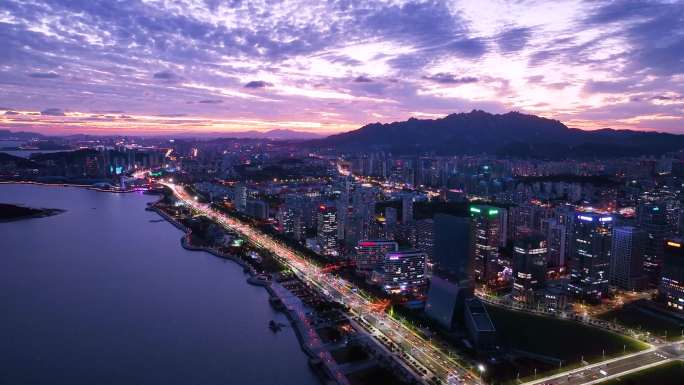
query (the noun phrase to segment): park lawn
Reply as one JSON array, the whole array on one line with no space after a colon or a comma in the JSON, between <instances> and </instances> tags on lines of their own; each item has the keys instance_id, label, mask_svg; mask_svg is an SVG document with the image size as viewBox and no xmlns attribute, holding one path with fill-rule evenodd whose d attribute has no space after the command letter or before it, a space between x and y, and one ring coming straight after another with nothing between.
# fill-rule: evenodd
<instances>
[{"instance_id":1,"label":"park lawn","mask_svg":"<svg viewBox=\"0 0 684 385\"><path fill-rule=\"evenodd\" d=\"M684 361L673 361L667 363L623 376L605 382L599 383L602 385L681 385L684 381Z\"/></svg>"},{"instance_id":2,"label":"park lawn","mask_svg":"<svg viewBox=\"0 0 684 385\"><path fill-rule=\"evenodd\" d=\"M684 322L680 324L673 320L672 321L647 314L631 306L625 306L619 309L613 310L602 315L599 318L609 321L616 322L630 328L637 330L647 331L654 335L661 337L667 336L667 340L677 340L681 338L684 327Z\"/></svg>"},{"instance_id":3,"label":"park lawn","mask_svg":"<svg viewBox=\"0 0 684 385\"><path fill-rule=\"evenodd\" d=\"M497 330L498 342L502 347L521 350L562 360L564 367L580 364L582 358L588 362L596 362L603 359L603 352L605 348L605 358L617 356L646 349L647 345L628 337L580 324L575 322L540 316L491 306L486 306Z\"/></svg>"}]
</instances>

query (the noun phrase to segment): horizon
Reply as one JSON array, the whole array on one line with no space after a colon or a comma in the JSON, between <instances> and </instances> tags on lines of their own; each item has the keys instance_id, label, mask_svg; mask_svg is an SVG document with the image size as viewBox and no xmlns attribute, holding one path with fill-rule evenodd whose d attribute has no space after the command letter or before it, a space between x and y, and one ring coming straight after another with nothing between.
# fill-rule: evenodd
<instances>
[{"instance_id":1,"label":"horizon","mask_svg":"<svg viewBox=\"0 0 684 385\"><path fill-rule=\"evenodd\" d=\"M0 5L0 39L5 51L0 56L0 128L52 135L125 135L129 136L208 135L285 129L328 136L357 129L367 124L443 117L449 114L477 109L493 113L515 111L558 120L569 127L590 130L605 128L684 133L684 2L660 1L600 2L578 1L531 1L523 3L491 0L476 3L431 1L317 3L296 1L219 4L215 1L129 1L112 6L109 1L61 2L7 0Z\"/></svg>"},{"instance_id":2,"label":"horizon","mask_svg":"<svg viewBox=\"0 0 684 385\"><path fill-rule=\"evenodd\" d=\"M469 111L456 112L438 117L420 118L413 116L401 121L377 122L368 122L350 130L325 133L303 130L295 128L274 128L219 131L200 131L190 132L179 130L170 130L161 129L153 131L141 131L134 128L107 132L87 132L71 131L41 132L37 130L14 130L0 126L0 131L7 130L12 134L25 133L42 135L46 137L61 137L78 136L107 137L120 136L124 137L167 138L210 139L264 139L287 140L303 140L322 139L334 135L352 132L374 124L388 124L405 122L410 119L427 120L436 120L443 119L450 115L459 114L468 114L472 112L481 110L473 110ZM587 128L571 127L560 121L569 129L575 129L583 131L611 130L616 131L624 130L636 132L648 132L684 135L684 132L660 130L653 130L633 128L619 128L605 127ZM273 137L263 136L270 133L285 133L285 135L293 135L296 137ZM526 113L518 111L510 111L499 113L491 113L487 111L482 111L494 115L504 115L510 113ZM542 118L546 117L531 114L526 114ZM253 133L258 136L246 136ZM545 118L553 120L553 118Z\"/></svg>"}]
</instances>

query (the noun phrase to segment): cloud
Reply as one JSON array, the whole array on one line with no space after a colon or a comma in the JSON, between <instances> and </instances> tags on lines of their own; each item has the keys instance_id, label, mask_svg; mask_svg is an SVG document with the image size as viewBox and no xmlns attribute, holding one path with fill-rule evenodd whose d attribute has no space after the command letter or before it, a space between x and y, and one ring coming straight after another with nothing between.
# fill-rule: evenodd
<instances>
[{"instance_id":1,"label":"cloud","mask_svg":"<svg viewBox=\"0 0 684 385\"><path fill-rule=\"evenodd\" d=\"M447 73L439 73L432 75L426 75L421 78L432 81L436 83L445 84L462 84L475 83L480 80L476 77L469 76L459 77L455 75Z\"/></svg>"},{"instance_id":2,"label":"cloud","mask_svg":"<svg viewBox=\"0 0 684 385\"><path fill-rule=\"evenodd\" d=\"M57 108L48 108L43 110L39 113L42 115L49 116L65 116L65 114L61 109Z\"/></svg>"},{"instance_id":3,"label":"cloud","mask_svg":"<svg viewBox=\"0 0 684 385\"><path fill-rule=\"evenodd\" d=\"M260 89L270 87L274 85L268 82L259 80L254 80L256 81L250 81L244 85L244 88L253 89Z\"/></svg>"},{"instance_id":4,"label":"cloud","mask_svg":"<svg viewBox=\"0 0 684 385\"><path fill-rule=\"evenodd\" d=\"M507 30L501 33L496 37L496 41L500 49L504 52L516 52L522 50L526 45L532 34L532 29L527 27L515 27Z\"/></svg>"},{"instance_id":5,"label":"cloud","mask_svg":"<svg viewBox=\"0 0 684 385\"><path fill-rule=\"evenodd\" d=\"M217 99L204 99L206 100L202 100L198 101L198 103L203 104L219 104L223 103L223 100Z\"/></svg>"},{"instance_id":6,"label":"cloud","mask_svg":"<svg viewBox=\"0 0 684 385\"><path fill-rule=\"evenodd\" d=\"M4 115L11 116L16 115L20 115L20 113L15 111L9 110L5 112Z\"/></svg>"},{"instance_id":7,"label":"cloud","mask_svg":"<svg viewBox=\"0 0 684 385\"><path fill-rule=\"evenodd\" d=\"M362 75L357 77L354 80L354 82L359 83L369 83L374 81L370 78Z\"/></svg>"},{"instance_id":8,"label":"cloud","mask_svg":"<svg viewBox=\"0 0 684 385\"><path fill-rule=\"evenodd\" d=\"M45 79L53 79L58 78L61 76L60 75L54 72L32 72L34 73L29 73L28 76L32 78Z\"/></svg>"},{"instance_id":9,"label":"cloud","mask_svg":"<svg viewBox=\"0 0 684 385\"><path fill-rule=\"evenodd\" d=\"M154 79L162 80L167 81L171 81L178 80L179 78L176 74L170 71L166 70L163 71L154 73L153 76Z\"/></svg>"}]
</instances>

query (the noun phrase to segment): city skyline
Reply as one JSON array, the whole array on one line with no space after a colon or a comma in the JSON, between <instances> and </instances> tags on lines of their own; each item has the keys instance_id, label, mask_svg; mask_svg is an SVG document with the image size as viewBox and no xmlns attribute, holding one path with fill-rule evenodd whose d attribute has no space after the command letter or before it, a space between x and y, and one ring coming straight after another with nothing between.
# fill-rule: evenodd
<instances>
[{"instance_id":1,"label":"city skyline","mask_svg":"<svg viewBox=\"0 0 684 385\"><path fill-rule=\"evenodd\" d=\"M0 128L55 134L163 134L288 129L326 134L356 129L367 123L441 117L450 113L481 109L495 113L515 110L560 120L570 127L593 129L608 127L683 133L684 123L684 3L674 1L562 2L521 1L451 2L308 2L129 1L114 5L107 1L60 2L7 0L0 5L0 41L5 46L0 56Z\"/></svg>"}]
</instances>

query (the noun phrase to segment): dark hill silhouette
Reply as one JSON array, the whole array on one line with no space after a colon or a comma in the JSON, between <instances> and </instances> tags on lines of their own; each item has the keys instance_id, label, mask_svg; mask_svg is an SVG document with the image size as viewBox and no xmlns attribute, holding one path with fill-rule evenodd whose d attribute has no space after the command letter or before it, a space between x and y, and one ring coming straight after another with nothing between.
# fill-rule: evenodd
<instances>
[{"instance_id":1,"label":"dark hill silhouette","mask_svg":"<svg viewBox=\"0 0 684 385\"><path fill-rule=\"evenodd\" d=\"M385 150L397 153L414 153L433 152L439 154L474 154L485 153L516 157L553 158L580 157L605 157L659 154L684 148L684 136L664 133L606 129L587 131L567 127L559 121L515 112L492 114L477 109L467 113L452 114L440 119L420 119L412 118L406 121L386 124L374 123L353 131L330 136L324 139L308 142L318 147L333 147L340 150L356 151Z\"/></svg>"}]
</instances>

